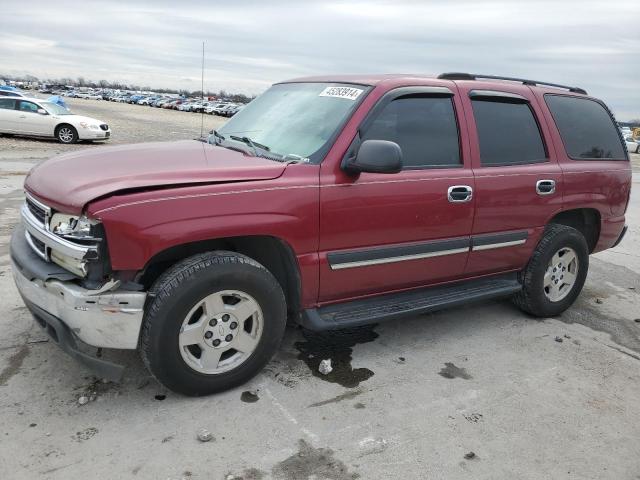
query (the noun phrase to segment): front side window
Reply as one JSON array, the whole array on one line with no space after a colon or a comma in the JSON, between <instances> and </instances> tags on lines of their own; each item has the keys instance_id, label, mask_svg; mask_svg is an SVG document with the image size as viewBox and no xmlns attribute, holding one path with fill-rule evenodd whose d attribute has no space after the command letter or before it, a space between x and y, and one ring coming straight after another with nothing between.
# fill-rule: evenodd
<instances>
[{"instance_id":1,"label":"front side window","mask_svg":"<svg viewBox=\"0 0 640 480\"><path fill-rule=\"evenodd\" d=\"M4 109L13 110L15 109L15 106L16 100L8 98L0 98L0 109Z\"/></svg>"},{"instance_id":2,"label":"front side window","mask_svg":"<svg viewBox=\"0 0 640 480\"><path fill-rule=\"evenodd\" d=\"M616 127L610 115L600 103L589 99L562 95L546 94L545 100L551 112L561 137L568 156L573 159L586 160L590 159L605 160L626 160L626 155Z\"/></svg>"},{"instance_id":3,"label":"front side window","mask_svg":"<svg viewBox=\"0 0 640 480\"><path fill-rule=\"evenodd\" d=\"M25 101L20 101L20 105L19 107L20 111L36 113L39 107L35 104L31 102Z\"/></svg>"},{"instance_id":4,"label":"front side window","mask_svg":"<svg viewBox=\"0 0 640 480\"><path fill-rule=\"evenodd\" d=\"M516 165L542 162L546 160L546 153L538 126L528 103L524 102L505 101L500 97L492 97L485 99L473 99L472 104L479 140L481 163L484 166Z\"/></svg>"},{"instance_id":5,"label":"front side window","mask_svg":"<svg viewBox=\"0 0 640 480\"><path fill-rule=\"evenodd\" d=\"M283 157L291 156L308 158L313 162L320 161L330 146L330 141L348 118L365 95L368 87L360 85L329 83L287 83L274 85L235 115L222 127L216 131L226 140L252 144L267 148L270 156L275 155Z\"/></svg>"},{"instance_id":6,"label":"front side window","mask_svg":"<svg viewBox=\"0 0 640 480\"><path fill-rule=\"evenodd\" d=\"M403 165L404 169L434 167L455 167L461 164L457 123L451 97L406 96L393 100L383 108L363 134L362 141L372 139L393 141L399 145L402 151Z\"/></svg>"}]
</instances>

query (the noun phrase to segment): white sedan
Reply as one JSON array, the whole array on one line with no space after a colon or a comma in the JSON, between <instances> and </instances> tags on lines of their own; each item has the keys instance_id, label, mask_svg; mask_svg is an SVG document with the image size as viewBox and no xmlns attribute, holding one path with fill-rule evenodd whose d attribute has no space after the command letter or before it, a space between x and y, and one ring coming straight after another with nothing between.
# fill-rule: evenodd
<instances>
[{"instance_id":1,"label":"white sedan","mask_svg":"<svg viewBox=\"0 0 640 480\"><path fill-rule=\"evenodd\" d=\"M625 139L626 144L628 152L633 153L640 153L640 139L636 140L634 140L632 136L627 136Z\"/></svg>"},{"instance_id":2,"label":"white sedan","mask_svg":"<svg viewBox=\"0 0 640 480\"><path fill-rule=\"evenodd\" d=\"M0 97L0 133L34 136L53 137L62 143L69 144L82 140L105 140L110 138L111 132L109 126L104 122L88 117L73 114L65 108L55 103L32 98L22 98Z\"/></svg>"}]
</instances>

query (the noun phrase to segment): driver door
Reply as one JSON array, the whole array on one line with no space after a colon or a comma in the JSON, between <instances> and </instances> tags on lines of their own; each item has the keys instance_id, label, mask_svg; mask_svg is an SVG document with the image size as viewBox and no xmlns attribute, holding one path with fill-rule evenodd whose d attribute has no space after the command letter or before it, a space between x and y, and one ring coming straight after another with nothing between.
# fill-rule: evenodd
<instances>
[{"instance_id":1,"label":"driver door","mask_svg":"<svg viewBox=\"0 0 640 480\"><path fill-rule=\"evenodd\" d=\"M362 173L353 177L326 161L322 163L320 183L320 303L417 287L454 280L462 277L467 259L474 211L473 187L474 181L465 132L457 127L465 121L458 122L457 115L462 115L462 107L451 89L440 87L404 87L387 93L373 108L360 127L361 140L375 139L395 141L403 151L403 171L394 174ZM463 185L470 190L467 198L452 200L448 194L449 188Z\"/></svg>"},{"instance_id":2,"label":"driver door","mask_svg":"<svg viewBox=\"0 0 640 480\"><path fill-rule=\"evenodd\" d=\"M49 136L53 135L54 128L52 116L47 113L43 114L37 112L41 107L33 102L25 100L19 100L18 109L18 127L20 132L22 133L34 135L45 135Z\"/></svg>"}]
</instances>

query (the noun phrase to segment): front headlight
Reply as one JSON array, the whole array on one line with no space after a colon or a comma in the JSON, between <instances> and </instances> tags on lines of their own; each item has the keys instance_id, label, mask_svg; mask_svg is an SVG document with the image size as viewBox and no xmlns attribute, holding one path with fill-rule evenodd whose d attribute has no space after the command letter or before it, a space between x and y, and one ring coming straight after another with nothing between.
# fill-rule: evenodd
<instances>
[{"instance_id":1,"label":"front headlight","mask_svg":"<svg viewBox=\"0 0 640 480\"><path fill-rule=\"evenodd\" d=\"M90 219L83 215L78 216L59 213L54 213L49 224L50 231L59 236L76 243L82 244L85 242L92 244L102 241L102 231L100 224L97 220ZM68 256L52 248L50 253L50 257L53 262L77 275L81 277L86 277L88 270L88 259L78 260Z\"/></svg>"},{"instance_id":2,"label":"front headlight","mask_svg":"<svg viewBox=\"0 0 640 480\"><path fill-rule=\"evenodd\" d=\"M96 229L100 222L88 218L84 215L79 216L69 215L60 213L56 213L51 217L50 229L53 233L72 240L98 240Z\"/></svg>"}]
</instances>

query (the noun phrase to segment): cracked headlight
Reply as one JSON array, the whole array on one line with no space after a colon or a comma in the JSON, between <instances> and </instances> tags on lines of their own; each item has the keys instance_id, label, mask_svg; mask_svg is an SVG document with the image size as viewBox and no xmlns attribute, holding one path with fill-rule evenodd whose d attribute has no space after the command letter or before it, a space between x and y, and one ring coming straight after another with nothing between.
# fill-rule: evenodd
<instances>
[{"instance_id":1,"label":"cracked headlight","mask_svg":"<svg viewBox=\"0 0 640 480\"><path fill-rule=\"evenodd\" d=\"M52 217L50 223L50 230L54 233L70 240L83 240L87 241L96 240L100 240L97 234L96 228L100 222L90 219L83 215L79 216L67 215L68 214L55 213Z\"/></svg>"}]
</instances>

